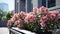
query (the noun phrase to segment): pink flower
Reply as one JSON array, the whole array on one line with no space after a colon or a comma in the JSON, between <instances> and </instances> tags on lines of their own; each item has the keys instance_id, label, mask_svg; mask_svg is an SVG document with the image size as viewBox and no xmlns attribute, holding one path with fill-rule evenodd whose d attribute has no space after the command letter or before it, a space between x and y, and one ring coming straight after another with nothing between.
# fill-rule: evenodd
<instances>
[{"instance_id":1,"label":"pink flower","mask_svg":"<svg viewBox=\"0 0 60 34\"><path fill-rule=\"evenodd\" d=\"M44 21L44 22L48 20L48 17L47 16L43 16L40 21Z\"/></svg>"},{"instance_id":2,"label":"pink flower","mask_svg":"<svg viewBox=\"0 0 60 34\"><path fill-rule=\"evenodd\" d=\"M53 12L50 12L46 15L52 19L56 18L56 16L57 18L59 13L55 11L51 11Z\"/></svg>"},{"instance_id":3,"label":"pink flower","mask_svg":"<svg viewBox=\"0 0 60 34\"><path fill-rule=\"evenodd\" d=\"M46 13L48 13L48 8L45 8L44 11Z\"/></svg>"},{"instance_id":4,"label":"pink flower","mask_svg":"<svg viewBox=\"0 0 60 34\"><path fill-rule=\"evenodd\" d=\"M13 23L16 19L17 18L14 17L10 18L10 20L8 20L7 26L11 25L11 23Z\"/></svg>"},{"instance_id":5,"label":"pink flower","mask_svg":"<svg viewBox=\"0 0 60 34\"><path fill-rule=\"evenodd\" d=\"M14 24L15 26L19 24L18 21L17 22L16 20Z\"/></svg>"},{"instance_id":6,"label":"pink flower","mask_svg":"<svg viewBox=\"0 0 60 34\"><path fill-rule=\"evenodd\" d=\"M22 12L18 13L18 15L19 17L24 19L26 17L26 13L21 11Z\"/></svg>"},{"instance_id":7,"label":"pink flower","mask_svg":"<svg viewBox=\"0 0 60 34\"><path fill-rule=\"evenodd\" d=\"M12 22L16 21L16 19L17 18L13 17L10 19Z\"/></svg>"},{"instance_id":8,"label":"pink flower","mask_svg":"<svg viewBox=\"0 0 60 34\"><path fill-rule=\"evenodd\" d=\"M15 21L14 25L22 24L22 20L20 19L16 21Z\"/></svg>"},{"instance_id":9,"label":"pink flower","mask_svg":"<svg viewBox=\"0 0 60 34\"><path fill-rule=\"evenodd\" d=\"M27 15L24 20L26 21L24 22L36 22L37 20L36 16L34 15Z\"/></svg>"},{"instance_id":10,"label":"pink flower","mask_svg":"<svg viewBox=\"0 0 60 34\"><path fill-rule=\"evenodd\" d=\"M41 14L47 14L48 12L48 8L47 8L43 6L37 10L37 13L39 14L43 13Z\"/></svg>"},{"instance_id":11,"label":"pink flower","mask_svg":"<svg viewBox=\"0 0 60 34\"><path fill-rule=\"evenodd\" d=\"M38 14L41 14L40 8L39 10L38 8L36 13Z\"/></svg>"},{"instance_id":12,"label":"pink flower","mask_svg":"<svg viewBox=\"0 0 60 34\"><path fill-rule=\"evenodd\" d=\"M58 22L60 22L60 18L59 17Z\"/></svg>"},{"instance_id":13,"label":"pink flower","mask_svg":"<svg viewBox=\"0 0 60 34\"><path fill-rule=\"evenodd\" d=\"M12 17L12 18L19 19L20 18L16 12Z\"/></svg>"},{"instance_id":14,"label":"pink flower","mask_svg":"<svg viewBox=\"0 0 60 34\"><path fill-rule=\"evenodd\" d=\"M43 27L47 26L46 25L44 21L43 21L39 24Z\"/></svg>"},{"instance_id":15,"label":"pink flower","mask_svg":"<svg viewBox=\"0 0 60 34\"><path fill-rule=\"evenodd\" d=\"M15 17L17 16L17 13L16 13L12 16Z\"/></svg>"},{"instance_id":16,"label":"pink flower","mask_svg":"<svg viewBox=\"0 0 60 34\"><path fill-rule=\"evenodd\" d=\"M32 15L36 14L34 12L30 12L26 14Z\"/></svg>"},{"instance_id":17,"label":"pink flower","mask_svg":"<svg viewBox=\"0 0 60 34\"><path fill-rule=\"evenodd\" d=\"M60 17L59 18L58 16L57 21L60 22Z\"/></svg>"},{"instance_id":18,"label":"pink flower","mask_svg":"<svg viewBox=\"0 0 60 34\"><path fill-rule=\"evenodd\" d=\"M22 24L18 24L17 27L19 28L23 28L23 25Z\"/></svg>"},{"instance_id":19,"label":"pink flower","mask_svg":"<svg viewBox=\"0 0 60 34\"><path fill-rule=\"evenodd\" d=\"M11 20L8 20L7 26L10 26L12 22Z\"/></svg>"},{"instance_id":20,"label":"pink flower","mask_svg":"<svg viewBox=\"0 0 60 34\"><path fill-rule=\"evenodd\" d=\"M33 12L36 13L38 8L34 7L36 8L33 8Z\"/></svg>"}]
</instances>

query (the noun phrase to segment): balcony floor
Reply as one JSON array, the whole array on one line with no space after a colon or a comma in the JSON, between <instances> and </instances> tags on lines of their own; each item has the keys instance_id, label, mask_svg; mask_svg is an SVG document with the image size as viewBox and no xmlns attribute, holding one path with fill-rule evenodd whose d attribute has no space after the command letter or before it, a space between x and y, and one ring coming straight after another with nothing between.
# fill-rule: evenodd
<instances>
[{"instance_id":1,"label":"balcony floor","mask_svg":"<svg viewBox=\"0 0 60 34\"><path fill-rule=\"evenodd\" d=\"M9 29L6 27L0 27L0 34L9 34Z\"/></svg>"}]
</instances>

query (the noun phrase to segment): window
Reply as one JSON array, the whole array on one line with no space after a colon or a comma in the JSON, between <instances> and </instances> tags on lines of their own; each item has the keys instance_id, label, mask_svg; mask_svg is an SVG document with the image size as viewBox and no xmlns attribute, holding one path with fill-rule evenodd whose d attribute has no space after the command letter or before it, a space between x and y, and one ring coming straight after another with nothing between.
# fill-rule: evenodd
<instances>
[{"instance_id":1,"label":"window","mask_svg":"<svg viewBox=\"0 0 60 34\"><path fill-rule=\"evenodd\" d=\"M46 0L42 0L42 6L45 6L46 8Z\"/></svg>"},{"instance_id":2,"label":"window","mask_svg":"<svg viewBox=\"0 0 60 34\"><path fill-rule=\"evenodd\" d=\"M42 0L42 6L48 7L48 8L52 7L56 5L56 0Z\"/></svg>"},{"instance_id":3,"label":"window","mask_svg":"<svg viewBox=\"0 0 60 34\"><path fill-rule=\"evenodd\" d=\"M25 0L20 0L20 11L25 11Z\"/></svg>"},{"instance_id":4,"label":"window","mask_svg":"<svg viewBox=\"0 0 60 34\"><path fill-rule=\"evenodd\" d=\"M48 8L52 7L56 5L56 0L48 0Z\"/></svg>"}]
</instances>

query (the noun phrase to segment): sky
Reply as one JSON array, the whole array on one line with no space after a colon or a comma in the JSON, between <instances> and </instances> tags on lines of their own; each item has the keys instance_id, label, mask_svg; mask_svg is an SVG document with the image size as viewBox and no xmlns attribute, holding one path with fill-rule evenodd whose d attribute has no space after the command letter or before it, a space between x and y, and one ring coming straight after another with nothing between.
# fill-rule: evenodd
<instances>
[{"instance_id":1,"label":"sky","mask_svg":"<svg viewBox=\"0 0 60 34\"><path fill-rule=\"evenodd\" d=\"M14 0L0 0L0 3L7 3L9 7L8 6L9 10L14 10Z\"/></svg>"}]
</instances>

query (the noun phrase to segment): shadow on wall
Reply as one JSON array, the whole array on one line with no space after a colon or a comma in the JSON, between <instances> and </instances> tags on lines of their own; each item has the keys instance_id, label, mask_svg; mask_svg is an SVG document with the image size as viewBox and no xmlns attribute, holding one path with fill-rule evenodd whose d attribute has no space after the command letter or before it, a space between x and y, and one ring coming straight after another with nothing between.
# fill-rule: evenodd
<instances>
[{"instance_id":1,"label":"shadow on wall","mask_svg":"<svg viewBox=\"0 0 60 34\"><path fill-rule=\"evenodd\" d=\"M0 21L0 27L6 27L7 25L7 21Z\"/></svg>"}]
</instances>

